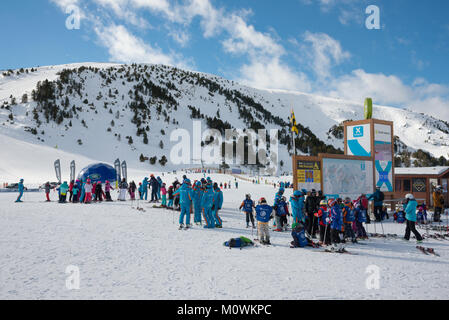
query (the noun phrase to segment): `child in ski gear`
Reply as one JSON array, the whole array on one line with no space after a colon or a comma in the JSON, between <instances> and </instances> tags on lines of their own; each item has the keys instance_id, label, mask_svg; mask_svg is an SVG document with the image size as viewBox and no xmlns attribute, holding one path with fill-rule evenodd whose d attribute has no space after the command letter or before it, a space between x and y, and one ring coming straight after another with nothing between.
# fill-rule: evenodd
<instances>
[{"instance_id":1,"label":"child in ski gear","mask_svg":"<svg viewBox=\"0 0 449 320\"><path fill-rule=\"evenodd\" d=\"M87 179L87 181L85 185L84 186L85 196L84 203L91 203L92 199L92 191L93 187L90 179Z\"/></svg>"},{"instance_id":2,"label":"child in ski gear","mask_svg":"<svg viewBox=\"0 0 449 320\"><path fill-rule=\"evenodd\" d=\"M168 203L167 207L172 210L173 210L173 206L174 196L173 197L174 191L174 187L172 186L170 186L168 190Z\"/></svg>"},{"instance_id":3,"label":"child in ski gear","mask_svg":"<svg viewBox=\"0 0 449 320\"><path fill-rule=\"evenodd\" d=\"M418 211L417 222L421 224L427 224L427 208L425 203L424 203L418 207Z\"/></svg>"},{"instance_id":4,"label":"child in ski gear","mask_svg":"<svg viewBox=\"0 0 449 320\"><path fill-rule=\"evenodd\" d=\"M65 180L58 189L59 189L59 203L66 203L66 199L67 193L69 189L69 186Z\"/></svg>"},{"instance_id":5,"label":"child in ski gear","mask_svg":"<svg viewBox=\"0 0 449 320\"><path fill-rule=\"evenodd\" d=\"M15 201L16 203L23 202L21 199L23 195L24 189L24 184L23 186L24 179L20 179L19 183L18 184L18 190L19 194L16 201Z\"/></svg>"},{"instance_id":6,"label":"child in ski gear","mask_svg":"<svg viewBox=\"0 0 449 320\"><path fill-rule=\"evenodd\" d=\"M417 231L415 226L416 222L416 214L417 202L412 194L407 194L406 197L407 205L405 209L406 215L407 224L404 239L408 241L410 238L410 233L413 232L417 240L417 242L422 242L423 239L419 232Z\"/></svg>"},{"instance_id":7,"label":"child in ski gear","mask_svg":"<svg viewBox=\"0 0 449 320\"><path fill-rule=\"evenodd\" d=\"M81 191L79 202L80 200L80 203L84 203L85 199L84 200L85 196L85 184L86 184L84 180L83 180L81 184L80 192Z\"/></svg>"},{"instance_id":8,"label":"child in ski gear","mask_svg":"<svg viewBox=\"0 0 449 320\"><path fill-rule=\"evenodd\" d=\"M219 210L221 210L223 202L223 193L219 188L217 183L214 183L214 204L212 210L212 215L215 221L215 227L218 228L222 228L222 221L219 215Z\"/></svg>"},{"instance_id":9,"label":"child in ski gear","mask_svg":"<svg viewBox=\"0 0 449 320\"><path fill-rule=\"evenodd\" d=\"M94 182L92 185L92 194L93 202L96 202L97 198L96 197L96 188L97 182Z\"/></svg>"},{"instance_id":10,"label":"child in ski gear","mask_svg":"<svg viewBox=\"0 0 449 320\"><path fill-rule=\"evenodd\" d=\"M359 199L355 201L354 208L355 221L357 237L360 239L368 239L365 228L364 229L363 223L366 223L366 212L362 207Z\"/></svg>"},{"instance_id":11,"label":"child in ski gear","mask_svg":"<svg viewBox=\"0 0 449 320\"><path fill-rule=\"evenodd\" d=\"M189 185L190 181L186 179L179 189L174 193L174 196L179 196L180 200L181 210L181 212L179 220L180 227L181 229L184 225L184 215L186 218L186 228L190 228L190 207L192 199L192 191Z\"/></svg>"},{"instance_id":12,"label":"child in ski gear","mask_svg":"<svg viewBox=\"0 0 449 320\"><path fill-rule=\"evenodd\" d=\"M95 186L95 197L96 201L102 202L103 200L103 192L102 185L101 181L98 181Z\"/></svg>"},{"instance_id":13,"label":"child in ski gear","mask_svg":"<svg viewBox=\"0 0 449 320\"><path fill-rule=\"evenodd\" d=\"M215 228L215 220L212 216L212 209L215 200L213 188L212 184L209 181L206 186L206 188L202 196L201 203L202 210L204 219L206 224L205 224L204 228Z\"/></svg>"},{"instance_id":14,"label":"child in ski gear","mask_svg":"<svg viewBox=\"0 0 449 320\"><path fill-rule=\"evenodd\" d=\"M69 202L72 202L73 196L73 189L75 182L72 180L69 185L69 194L70 194L69 198Z\"/></svg>"},{"instance_id":15,"label":"child in ski gear","mask_svg":"<svg viewBox=\"0 0 449 320\"><path fill-rule=\"evenodd\" d=\"M121 201L126 201L126 195L128 188L128 183L127 183L125 178L124 177L119 185L120 192L119 190L119 196L118 200Z\"/></svg>"},{"instance_id":16,"label":"child in ski gear","mask_svg":"<svg viewBox=\"0 0 449 320\"><path fill-rule=\"evenodd\" d=\"M174 197L174 210L180 211L181 210L180 207L180 199L179 195L175 195L176 191L178 191L181 186L182 185L178 184L175 190Z\"/></svg>"},{"instance_id":17,"label":"child in ski gear","mask_svg":"<svg viewBox=\"0 0 449 320\"><path fill-rule=\"evenodd\" d=\"M376 222L381 222L384 197L384 193L381 190L379 186L378 187L377 185L376 190L369 198L368 196L368 200L374 200L374 215L376 219Z\"/></svg>"},{"instance_id":18,"label":"child in ski gear","mask_svg":"<svg viewBox=\"0 0 449 320\"><path fill-rule=\"evenodd\" d=\"M49 202L51 201L49 197L50 192L51 188L50 182L47 182L45 185L45 191L46 197L46 201Z\"/></svg>"},{"instance_id":19,"label":"child in ski gear","mask_svg":"<svg viewBox=\"0 0 449 320\"><path fill-rule=\"evenodd\" d=\"M251 200L251 195L247 193L246 198L242 203L239 209L244 211L246 215L246 218L247 228L249 228L249 223L251 219L252 227L255 228L255 226L253 212L253 208L255 208L255 205L253 200Z\"/></svg>"},{"instance_id":20,"label":"child in ski gear","mask_svg":"<svg viewBox=\"0 0 449 320\"><path fill-rule=\"evenodd\" d=\"M303 248L309 245L309 241L306 237L305 231L306 232L304 224L301 222L297 223L294 223L292 227L292 232L291 234L293 238L293 240L290 247L293 248Z\"/></svg>"},{"instance_id":21,"label":"child in ski gear","mask_svg":"<svg viewBox=\"0 0 449 320\"><path fill-rule=\"evenodd\" d=\"M343 246L341 245L340 232L344 231L343 222L343 217L341 205L343 200L339 198L336 200L329 200L329 206L331 211L330 218L330 224L331 232L330 236L333 247L332 248L333 251L343 251Z\"/></svg>"},{"instance_id":22,"label":"child in ski gear","mask_svg":"<svg viewBox=\"0 0 449 320\"><path fill-rule=\"evenodd\" d=\"M434 217L433 215L434 222L442 222L440 218L441 214L443 213L444 205L444 197L443 195L441 186L437 186L437 187L433 193L432 198L433 196L434 210Z\"/></svg>"},{"instance_id":23,"label":"child in ski gear","mask_svg":"<svg viewBox=\"0 0 449 320\"><path fill-rule=\"evenodd\" d=\"M80 187L78 183L80 182L76 182L74 185L72 190L73 194L72 203L78 203L79 191L79 189Z\"/></svg>"},{"instance_id":24,"label":"child in ski gear","mask_svg":"<svg viewBox=\"0 0 449 320\"><path fill-rule=\"evenodd\" d=\"M194 215L194 223L198 225L202 225L201 208L201 200L203 192L202 189L202 184L199 180L194 183L193 190L193 195Z\"/></svg>"},{"instance_id":25,"label":"child in ski gear","mask_svg":"<svg viewBox=\"0 0 449 320\"><path fill-rule=\"evenodd\" d=\"M129 185L128 191L130 196L131 200L135 200L135 194L137 187L134 181L132 181Z\"/></svg>"},{"instance_id":26,"label":"child in ski gear","mask_svg":"<svg viewBox=\"0 0 449 320\"><path fill-rule=\"evenodd\" d=\"M160 205L164 208L166 208L167 204L167 192L166 185L164 182L161 187L162 204Z\"/></svg>"},{"instance_id":27,"label":"child in ski gear","mask_svg":"<svg viewBox=\"0 0 449 320\"><path fill-rule=\"evenodd\" d=\"M106 181L105 186L105 193L106 201L108 202L112 202L111 193L110 195L111 190L114 190L109 181Z\"/></svg>"},{"instance_id":28,"label":"child in ski gear","mask_svg":"<svg viewBox=\"0 0 449 320\"><path fill-rule=\"evenodd\" d=\"M267 202L265 198L261 198L257 207L256 205L256 219L258 222L258 235L259 239L262 244L271 244L270 241L269 228L268 224L269 222L273 217L272 212L273 214L273 208L267 204Z\"/></svg>"},{"instance_id":29,"label":"child in ski gear","mask_svg":"<svg viewBox=\"0 0 449 320\"><path fill-rule=\"evenodd\" d=\"M277 228L273 231L280 232L281 232L285 229L286 232L287 224L287 215L289 214L286 199L287 198L283 197L275 204L274 211L275 209L275 216L276 224Z\"/></svg>"},{"instance_id":30,"label":"child in ski gear","mask_svg":"<svg viewBox=\"0 0 449 320\"><path fill-rule=\"evenodd\" d=\"M330 211L327 205L327 204L326 200L322 200L320 203L320 207L315 215L318 220L319 227L320 239L319 244L322 245L330 245L331 243L330 236L329 221Z\"/></svg>"},{"instance_id":31,"label":"child in ski gear","mask_svg":"<svg viewBox=\"0 0 449 320\"><path fill-rule=\"evenodd\" d=\"M357 242L356 238L355 233L352 226L355 220L354 210L352 202L350 198L346 198L344 204L343 212L344 226L345 238L351 238L352 243L356 243Z\"/></svg>"}]
</instances>

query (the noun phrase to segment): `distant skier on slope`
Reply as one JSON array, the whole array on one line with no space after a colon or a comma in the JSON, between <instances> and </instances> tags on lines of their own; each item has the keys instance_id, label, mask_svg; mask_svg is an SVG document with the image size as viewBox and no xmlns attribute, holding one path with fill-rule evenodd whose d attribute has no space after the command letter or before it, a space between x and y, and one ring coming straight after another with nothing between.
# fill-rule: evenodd
<instances>
[{"instance_id":1,"label":"distant skier on slope","mask_svg":"<svg viewBox=\"0 0 449 320\"><path fill-rule=\"evenodd\" d=\"M19 194L16 201L14 202L18 203L23 202L21 199L23 195L25 187L24 189L24 179L20 179L19 183L18 184L18 190Z\"/></svg>"}]
</instances>

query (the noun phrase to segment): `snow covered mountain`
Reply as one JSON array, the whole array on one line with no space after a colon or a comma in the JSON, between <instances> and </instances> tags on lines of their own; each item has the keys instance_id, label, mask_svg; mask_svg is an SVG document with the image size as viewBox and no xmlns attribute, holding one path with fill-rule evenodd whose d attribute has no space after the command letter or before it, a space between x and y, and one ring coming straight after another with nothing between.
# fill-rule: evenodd
<instances>
[{"instance_id":1,"label":"snow covered mountain","mask_svg":"<svg viewBox=\"0 0 449 320\"><path fill-rule=\"evenodd\" d=\"M75 157L110 162L117 158L127 160L130 167L143 170L169 170L177 167L170 162L170 149L178 142L170 142L170 134L174 129L184 128L191 132L193 119L202 120L202 129L213 128L222 130L226 128L279 129L280 144L279 149L280 172L291 171L289 128L290 109L294 109L302 135L297 141L298 153L313 154L320 152L336 152L343 149L342 122L346 120L357 120L363 118L362 102L352 102L295 92L253 89L213 75L182 70L169 66L141 64L126 65L103 63L81 63L6 71L0 73L0 133L3 142L10 139L46 148L47 155L50 151L64 152ZM374 106L374 118L394 121L398 153L405 150L412 151L422 149L434 157L449 157L449 124L426 115L387 106ZM6 145L3 149L10 161L16 157L22 157L17 150ZM3 173L9 170L4 160L0 160L0 167Z\"/></svg>"}]
</instances>

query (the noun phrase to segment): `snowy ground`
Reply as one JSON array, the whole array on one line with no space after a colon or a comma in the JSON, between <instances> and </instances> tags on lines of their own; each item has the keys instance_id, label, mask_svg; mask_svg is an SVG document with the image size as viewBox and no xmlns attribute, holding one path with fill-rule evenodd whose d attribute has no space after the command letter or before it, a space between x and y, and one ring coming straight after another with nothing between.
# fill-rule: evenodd
<instances>
[{"instance_id":1,"label":"snowy ground","mask_svg":"<svg viewBox=\"0 0 449 320\"><path fill-rule=\"evenodd\" d=\"M224 190L224 208L221 213L225 225L222 230L205 230L198 227L188 231L177 231L177 217L170 211L155 209L149 204L144 204L145 214L131 208L131 202L84 205L44 203L44 193L26 193L24 204L14 204L15 194L0 194L0 299L301 299L445 299L449 293L449 241L426 240L424 246L433 247L442 257L425 255L415 249L415 242L406 243L402 240L370 239L365 246L348 245L348 250L359 255L343 255L320 253L315 249L289 249L291 238L288 233L271 233L274 246L230 250L221 244L232 237L243 236L252 237L251 230L245 228L244 216L237 208L248 191L255 199L265 196L271 203L274 193L274 187L240 182L240 189ZM66 268L70 265L78 266L80 271L80 289L71 291L66 288ZM380 290L368 290L365 284L369 274L365 271L370 264L380 267ZM385 233L403 234L404 226L391 223L384 223ZM231 176L212 176L220 181L230 181ZM370 224L368 231L373 232L374 225Z\"/></svg>"}]
</instances>

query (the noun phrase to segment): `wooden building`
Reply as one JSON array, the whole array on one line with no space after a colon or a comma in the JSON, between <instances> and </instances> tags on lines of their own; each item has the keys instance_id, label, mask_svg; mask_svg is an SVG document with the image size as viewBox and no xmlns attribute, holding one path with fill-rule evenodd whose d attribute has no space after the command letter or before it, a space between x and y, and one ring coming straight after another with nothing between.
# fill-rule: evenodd
<instances>
[{"instance_id":1,"label":"wooden building","mask_svg":"<svg viewBox=\"0 0 449 320\"><path fill-rule=\"evenodd\" d=\"M442 187L445 200L446 207L449 207L449 195L448 191L449 175L449 167L417 167L415 168L395 168L395 185L394 198L399 199L404 198L406 194L411 193L418 199L425 199L426 203L429 207L433 207L433 202L432 195L437 185Z\"/></svg>"}]
</instances>

